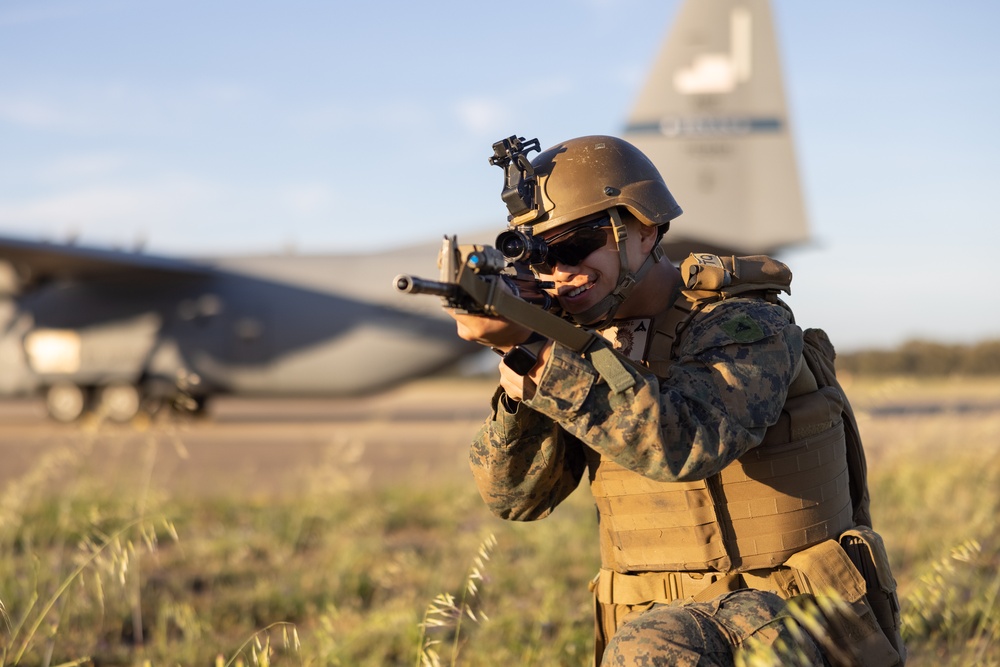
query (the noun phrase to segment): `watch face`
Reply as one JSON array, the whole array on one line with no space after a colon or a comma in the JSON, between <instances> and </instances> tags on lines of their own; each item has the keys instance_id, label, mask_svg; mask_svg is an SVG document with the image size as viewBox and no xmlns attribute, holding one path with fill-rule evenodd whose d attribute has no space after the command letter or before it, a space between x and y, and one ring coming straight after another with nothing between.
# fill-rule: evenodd
<instances>
[{"instance_id":1,"label":"watch face","mask_svg":"<svg viewBox=\"0 0 1000 667\"><path fill-rule=\"evenodd\" d=\"M524 347L520 346L516 346L506 353L503 358L503 362L516 373L523 376L527 374L533 368L537 361L537 355Z\"/></svg>"}]
</instances>

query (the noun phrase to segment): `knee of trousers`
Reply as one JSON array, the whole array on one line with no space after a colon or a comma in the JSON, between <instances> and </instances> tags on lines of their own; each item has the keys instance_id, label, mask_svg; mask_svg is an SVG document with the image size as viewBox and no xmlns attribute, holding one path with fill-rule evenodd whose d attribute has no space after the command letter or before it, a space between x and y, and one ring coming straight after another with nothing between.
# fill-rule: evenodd
<instances>
[{"instance_id":1,"label":"knee of trousers","mask_svg":"<svg viewBox=\"0 0 1000 667\"><path fill-rule=\"evenodd\" d=\"M602 662L602 667L620 667L645 664L654 665L696 665L701 657L714 650L695 616L682 608L661 606L651 609L622 625L607 645Z\"/></svg>"}]
</instances>

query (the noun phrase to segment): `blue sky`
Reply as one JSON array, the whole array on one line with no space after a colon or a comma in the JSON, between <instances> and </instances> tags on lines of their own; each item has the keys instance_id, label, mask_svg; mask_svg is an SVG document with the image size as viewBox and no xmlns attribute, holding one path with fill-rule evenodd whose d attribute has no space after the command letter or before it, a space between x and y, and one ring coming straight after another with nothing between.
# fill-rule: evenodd
<instances>
[{"instance_id":1,"label":"blue sky","mask_svg":"<svg viewBox=\"0 0 1000 667\"><path fill-rule=\"evenodd\" d=\"M529 5L448 1L407 2L4 0L0 4L0 233L126 247L144 241L147 252L202 255L277 251L356 252L504 224L499 170L487 164L491 142L512 133L539 138L544 146L579 134L618 133L678 5L674 0L557 0ZM782 255L796 275L790 300L803 326L823 326L843 348L892 345L914 337L958 342L1000 337L999 269L1000 93L1000 3L985 0L812 3L772 0L814 244Z\"/></svg>"}]
</instances>

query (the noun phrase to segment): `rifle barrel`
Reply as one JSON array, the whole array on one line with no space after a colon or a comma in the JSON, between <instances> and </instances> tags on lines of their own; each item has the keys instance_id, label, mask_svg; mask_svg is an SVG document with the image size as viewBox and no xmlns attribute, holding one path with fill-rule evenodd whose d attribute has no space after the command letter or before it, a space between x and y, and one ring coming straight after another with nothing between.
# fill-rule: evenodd
<instances>
[{"instance_id":1,"label":"rifle barrel","mask_svg":"<svg viewBox=\"0 0 1000 667\"><path fill-rule=\"evenodd\" d=\"M400 292L412 294L427 294L449 298L455 298L459 291L459 287L455 284L425 279L404 274L400 274L393 279L393 284L396 290Z\"/></svg>"}]
</instances>

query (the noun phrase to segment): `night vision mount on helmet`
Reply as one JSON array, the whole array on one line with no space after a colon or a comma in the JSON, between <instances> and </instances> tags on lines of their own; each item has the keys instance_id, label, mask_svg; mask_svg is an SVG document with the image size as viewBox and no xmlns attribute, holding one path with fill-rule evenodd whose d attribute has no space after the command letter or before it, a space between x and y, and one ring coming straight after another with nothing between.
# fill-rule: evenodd
<instances>
[{"instance_id":1,"label":"night vision mount on helmet","mask_svg":"<svg viewBox=\"0 0 1000 667\"><path fill-rule=\"evenodd\" d=\"M490 164L501 167L505 173L504 187L501 196L507 207L510 214L509 219L525 215L538 208L536 193L537 182L534 175L534 169L526 154L531 151L541 151L538 138L527 141L522 137L512 136L492 144L494 154L489 160Z\"/></svg>"}]
</instances>

